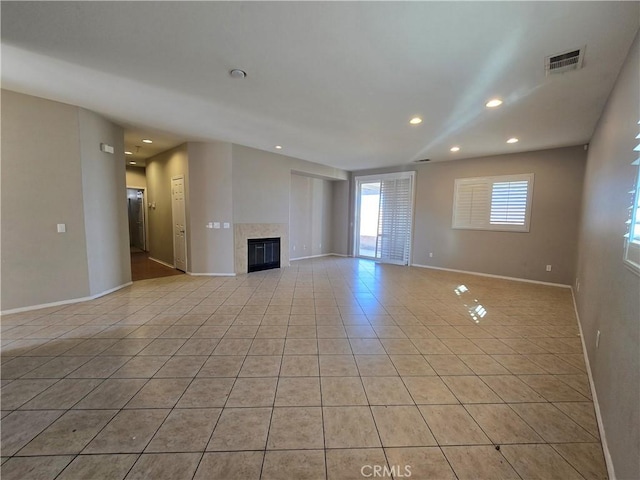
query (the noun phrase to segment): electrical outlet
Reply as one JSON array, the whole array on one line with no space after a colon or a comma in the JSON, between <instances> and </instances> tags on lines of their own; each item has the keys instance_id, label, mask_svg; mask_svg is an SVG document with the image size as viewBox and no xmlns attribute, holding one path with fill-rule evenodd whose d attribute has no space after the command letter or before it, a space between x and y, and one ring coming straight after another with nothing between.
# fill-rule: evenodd
<instances>
[{"instance_id":1,"label":"electrical outlet","mask_svg":"<svg viewBox=\"0 0 640 480\"><path fill-rule=\"evenodd\" d=\"M552 265L546 265L546 270L547 272L551 272L552 270Z\"/></svg>"},{"instance_id":2,"label":"electrical outlet","mask_svg":"<svg viewBox=\"0 0 640 480\"><path fill-rule=\"evenodd\" d=\"M600 330L597 331L596 340L596 349L599 348L600 334L601 334Z\"/></svg>"},{"instance_id":3,"label":"electrical outlet","mask_svg":"<svg viewBox=\"0 0 640 480\"><path fill-rule=\"evenodd\" d=\"M293 251L296 251L296 245L293 245Z\"/></svg>"},{"instance_id":4,"label":"electrical outlet","mask_svg":"<svg viewBox=\"0 0 640 480\"><path fill-rule=\"evenodd\" d=\"M433 256L433 252L429 252L429 257L432 258Z\"/></svg>"}]
</instances>

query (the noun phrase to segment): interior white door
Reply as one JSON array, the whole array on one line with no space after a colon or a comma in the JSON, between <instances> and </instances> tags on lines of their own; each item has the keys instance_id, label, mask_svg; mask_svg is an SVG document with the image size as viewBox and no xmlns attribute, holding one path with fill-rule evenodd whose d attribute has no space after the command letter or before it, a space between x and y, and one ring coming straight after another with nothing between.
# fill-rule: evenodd
<instances>
[{"instance_id":1,"label":"interior white door","mask_svg":"<svg viewBox=\"0 0 640 480\"><path fill-rule=\"evenodd\" d=\"M186 243L186 220L184 182L184 175L176 176L171 178L172 212L174 235L174 262L175 268L182 271L186 271L187 258Z\"/></svg>"}]
</instances>

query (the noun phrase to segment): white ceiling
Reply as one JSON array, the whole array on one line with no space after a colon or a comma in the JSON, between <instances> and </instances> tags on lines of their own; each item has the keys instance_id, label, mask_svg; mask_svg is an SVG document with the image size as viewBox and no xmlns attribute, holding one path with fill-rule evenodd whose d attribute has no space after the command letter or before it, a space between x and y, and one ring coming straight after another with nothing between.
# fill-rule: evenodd
<instances>
[{"instance_id":1,"label":"white ceiling","mask_svg":"<svg viewBox=\"0 0 640 480\"><path fill-rule=\"evenodd\" d=\"M2 83L5 88L82 106L103 114L139 133L169 134L170 142L189 140L223 140L272 151L277 144L284 146L281 153L349 170L409 163L417 159L443 160L574 145L588 142L640 22L639 2L43 2L2 2ZM583 70L545 78L544 57L587 45ZM496 95L504 99L503 107L487 110L484 103ZM228 76L232 68L244 69L249 76L241 81ZM424 118L422 125L410 126L407 121L416 114ZM507 137L520 137L518 144L506 145ZM454 154L448 149L455 144L462 150Z\"/></svg>"},{"instance_id":2,"label":"white ceiling","mask_svg":"<svg viewBox=\"0 0 640 480\"><path fill-rule=\"evenodd\" d=\"M128 125L122 125L125 129L124 136L125 152L132 152L124 157L127 165L134 165L137 167L142 167L146 166L146 159L170 149L185 142L185 137L152 129ZM142 141L144 139L150 140L154 143L149 144Z\"/></svg>"}]
</instances>

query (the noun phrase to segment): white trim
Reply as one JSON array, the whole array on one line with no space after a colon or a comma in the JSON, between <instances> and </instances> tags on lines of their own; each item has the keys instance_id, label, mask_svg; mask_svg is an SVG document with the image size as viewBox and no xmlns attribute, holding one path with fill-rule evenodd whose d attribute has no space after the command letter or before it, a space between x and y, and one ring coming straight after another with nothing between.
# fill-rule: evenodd
<instances>
[{"instance_id":1,"label":"white trim","mask_svg":"<svg viewBox=\"0 0 640 480\"><path fill-rule=\"evenodd\" d=\"M409 171L404 171L370 175L356 176L353 178L355 195L353 209L354 207L354 220L352 228L353 234L353 247L354 253L353 257L367 259L377 261L384 263L396 264L395 262L385 261L381 259L359 255L360 241L360 237L359 233L361 216L361 202L360 187L361 183L380 181L391 179L410 179L411 186L410 221L407 250L408 248L407 264L403 262L397 264L401 265L410 265L413 254L413 238L416 208L415 207L416 185L417 172L414 170Z\"/></svg>"},{"instance_id":2,"label":"white trim","mask_svg":"<svg viewBox=\"0 0 640 480\"><path fill-rule=\"evenodd\" d=\"M595 386L593 379L592 373L584 339L582 328L578 311L574 289L571 287L572 298L581 340L583 355L585 362L596 418L600 436L601 443L608 474L609 480L616 480L613 462L611 457L606 438L604 426L601 414Z\"/></svg>"},{"instance_id":3,"label":"white trim","mask_svg":"<svg viewBox=\"0 0 640 480\"><path fill-rule=\"evenodd\" d=\"M310 259L329 256L336 255L331 253L325 253L327 254L323 254L308 256L302 257L290 258L290 261L302 260L306 259Z\"/></svg>"},{"instance_id":4,"label":"white trim","mask_svg":"<svg viewBox=\"0 0 640 480\"><path fill-rule=\"evenodd\" d=\"M204 273L184 272L187 274L191 276L201 276L220 277L235 277L237 273Z\"/></svg>"},{"instance_id":5,"label":"white trim","mask_svg":"<svg viewBox=\"0 0 640 480\"><path fill-rule=\"evenodd\" d=\"M175 269L175 265L172 265L168 263L163 261L149 256L148 259L155 262L170 268Z\"/></svg>"},{"instance_id":6,"label":"white trim","mask_svg":"<svg viewBox=\"0 0 640 480\"><path fill-rule=\"evenodd\" d=\"M410 178L414 178L416 171L412 170L410 171L402 171L383 174L378 174L359 176L354 177L354 180L359 181L365 181L385 179Z\"/></svg>"},{"instance_id":7,"label":"white trim","mask_svg":"<svg viewBox=\"0 0 640 480\"><path fill-rule=\"evenodd\" d=\"M516 277L512 277L492 274L462 270L439 267L417 264L412 264L409 266L414 267L431 269L454 272L472 275L494 278L523 282L528 283L545 285L566 288L571 288L571 285L549 282L540 281Z\"/></svg>"},{"instance_id":8,"label":"white trim","mask_svg":"<svg viewBox=\"0 0 640 480\"><path fill-rule=\"evenodd\" d=\"M109 294L133 284L131 281L110 289L91 296L82 297L78 298L59 301L49 303L11 309L0 312L1 315L5 315L35 310L52 307L84 302L87 301L96 299Z\"/></svg>"},{"instance_id":9,"label":"white trim","mask_svg":"<svg viewBox=\"0 0 640 480\"><path fill-rule=\"evenodd\" d=\"M330 253L326 255L331 256L343 257L347 258L351 256L350 255L344 254L332 253Z\"/></svg>"}]
</instances>

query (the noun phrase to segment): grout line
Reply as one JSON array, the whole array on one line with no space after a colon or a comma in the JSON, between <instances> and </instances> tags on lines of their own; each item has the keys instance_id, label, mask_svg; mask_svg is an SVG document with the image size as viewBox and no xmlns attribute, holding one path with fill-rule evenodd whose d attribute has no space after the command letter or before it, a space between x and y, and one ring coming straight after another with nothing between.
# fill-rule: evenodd
<instances>
[{"instance_id":1,"label":"grout line","mask_svg":"<svg viewBox=\"0 0 640 480\"><path fill-rule=\"evenodd\" d=\"M576 316L576 320L578 325L581 342L582 352L582 356L584 360L591 393L591 400L594 411L599 432L599 441L602 449L608 476L610 480L615 480L616 476L613 462L606 437L606 433L597 395L597 391L595 385L585 342L577 304L576 296L572 286L571 290L573 306L573 310Z\"/></svg>"},{"instance_id":2,"label":"grout line","mask_svg":"<svg viewBox=\"0 0 640 480\"><path fill-rule=\"evenodd\" d=\"M156 431L150 438L149 442L151 442L166 420L176 408L176 406L180 400L186 393L190 385L194 382L196 378L220 378L218 377L198 377L206 362L213 358L223 358L237 355L213 355L213 353L222 339L227 338L232 339L225 336L231 327L244 325L248 326L252 324L246 324L242 322L236 323L242 315L242 311L246 306L253 305L251 302L252 298L261 299L266 292L269 296L267 305L261 303L258 305L265 305L265 309L264 313L256 315L261 315L261 321L257 326L256 331L251 339L251 343L248 351L244 354L240 369L234 378L229 395L235 386L237 381L240 377L240 373L250 355L249 352L257 338L257 333L261 327L268 309L268 308L274 300L274 305L284 310L283 305L289 305L288 321L286 325L288 330L290 325L291 317L299 313L293 313L295 306L306 307L309 298L313 300L314 311L313 315L325 315L317 312L326 310L318 310L316 303L317 299L334 298L333 304L329 303L321 305L321 309L327 308L327 311L336 310L332 313L326 315L338 315L343 328L345 327L345 321L349 322L346 326L353 326L353 330L357 330L359 326L368 326L374 329L376 335L375 339L382 344L383 349L386 353L378 355L379 357L386 356L391 362L397 375L406 387L403 376L399 374L398 370L388 352L390 347L381 342L386 340L386 337L380 337L381 330L375 330L375 328L394 326L398 327L404 332L404 327L411 326L421 326L426 328L440 326L450 326L447 328L455 328L465 338L475 344L477 339L466 337L458 327L469 326L469 322L463 323L459 322L457 317L446 320L439 313L447 314L449 313L438 306L440 305L444 306L448 304L438 301L438 296L432 294L428 296L421 297L420 294L410 287L401 283L398 286L398 291L394 290L390 293L388 290L381 294L373 287L378 288L377 280L373 278L374 272L372 269L366 269L365 273L361 272L356 273L359 275L358 280L354 280L350 277L355 273L355 269L351 265L347 268L340 267L335 269L333 265L339 262L332 262L332 268L325 268L324 263L322 268L317 268L312 265L320 265L320 262L307 264L302 262L296 266L295 270L285 270L279 271L277 276L268 274L259 276L252 275L251 277L246 276L227 281L211 281L211 280L193 281L189 280L186 284L181 282L185 279L179 279L173 278L164 282L157 282L153 284L148 283L143 287L136 289L135 287L100 300L98 301L87 302L84 307L71 307L65 312L66 308L62 308L54 311L56 315L68 315L71 317L85 315L92 318L80 325L71 325L72 328L54 339L48 339L49 341L25 351L26 355L19 356L29 357L28 353L32 350L36 349L48 343L54 343L54 340L59 339L63 340L68 338L71 339L74 337L62 337L65 335L71 334L74 330L83 328L84 326L101 328L99 332L87 338L83 338L81 342L71 347L71 351L78 346L85 344L86 341L92 338L111 338L109 337L98 336L107 330L121 328L132 328L134 329L127 333L125 337L116 337L114 343L99 353L95 353L87 356L91 358L71 372L67 373L66 377L90 362L97 358L105 356L110 356L117 357L130 355L103 355L105 351L110 349L113 345L117 344L122 340L126 338L133 339L137 338L128 336L144 326L164 326L164 324L147 323L163 315L173 315L176 317L172 324L166 324L166 328L159 334L161 335L173 326L192 326L196 328L190 337L184 339L184 343L170 355L168 355L163 365L158 368L154 374L146 378L146 382L140 388L129 400L128 403L138 394L151 379L187 378L191 378L191 380L174 405L170 410L169 414L165 418ZM513 337L505 337L508 338L518 338L535 344L539 343L548 346L549 344L542 343L542 339L558 338L560 342L566 343L570 348L571 346L569 339L573 337L568 334L558 336L553 334L559 334L562 332L557 332L552 329L556 328L560 328L565 326L550 321L542 321L541 315L533 316L526 313L527 324L510 322L505 325L502 323L495 323L489 324L493 327L510 329L514 329ZM194 339L193 335L213 317L218 312L229 311L229 314L225 313L218 313L221 315L228 315L233 316L229 323L224 325L220 324L212 324L226 327L223 336L217 339L218 343L208 355L179 355L178 353L190 340ZM207 357L194 375L187 377L154 377L172 358L185 358L189 356L202 357ZM182 319L200 305L206 306L205 310L214 310L208 316L206 320L202 323L193 325L186 324L179 324L181 318ZM385 459L388 461L385 450L380 437L380 433L378 429L369 399L363 384L360 368L355 360L357 356L353 352L351 338L346 337L342 340L346 340L351 352L350 356L355 364L358 373L357 378L360 378L360 383L366 397L370 413L372 415L380 441L381 447L385 454ZM281 359L280 368L276 383L276 390L274 393L274 400L271 409L272 409L266 441L267 443L270 434L271 422L275 408L275 399L277 396L278 387L281 376L282 363L285 359L284 348L283 344L283 352L279 355ZM318 378L320 386L322 421L323 427L325 470L328 476L327 466L328 468L326 452L330 449L326 449L326 440L324 428L324 411L322 387L321 381L323 377L320 376L311 378ZM440 308L439 312L432 315L429 319L421 314L413 312L426 311L419 305L425 305L424 309L428 303L434 301L438 302L434 305L430 304L431 306ZM558 381L562 381L565 386L573 391L577 391L572 385L567 383L568 378L562 378L560 374L556 374L548 373L547 368L541 366L540 368L545 373L539 373L535 375L548 375ZM526 337L524 333L518 334L521 327L526 328L532 326L542 329L540 337ZM157 337L151 337L150 342L139 352L132 356L128 361L109 376L108 379L112 379L114 374L130 362L134 358L145 357L139 353L160 338L158 335ZM23 376L45 365L59 357L75 357L72 355L65 355L70 349L58 354L43 364L36 367L26 372L22 373L20 379L28 380ZM387 313L389 313L389 319L374 319L371 315L377 315L382 313L375 310L372 306L374 302ZM360 314L366 323L360 323L354 324L343 318L354 314ZM395 315L410 315L414 315L417 323L412 323L408 324L402 323L398 323L401 319ZM113 320L122 315L121 319L113 323L103 324L96 323L96 320L111 314ZM316 316L315 329L316 334L314 338L318 350L315 355L319 363L320 357L320 338L318 338L318 325ZM228 401L228 396L225 404L222 408L209 438L209 443L211 439ZM479 348L486 353L477 353L477 355L483 355L485 354L501 365L503 365L493 357L500 354L491 354L484 348ZM74 405L76 405L102 385L107 379L101 379L101 382ZM111 308L104 313L98 311L94 314L88 312L101 305L106 309ZM565 361L562 357L563 353L547 353L543 354L554 357L560 361ZM53 384L43 391L26 401L23 405L27 403L63 379L57 378ZM521 358L531 361L532 354L520 353L516 353ZM422 358L428 365L429 363L425 356L430 354L420 352L420 354L414 356ZM194 476L207 450L205 445L205 451L196 453L202 453L198 465L194 471ZM316 289L316 281L318 281L318 285L327 288L319 288L316 292L323 292L321 296L315 297ZM19 324L13 325L17 327L20 325L27 325L36 319L28 319ZM221 302L216 305L202 302L209 298L215 298L214 303ZM263 451L263 459L262 466L264 466L267 448L266 442ZM63 320L56 319L56 323L49 326L58 325L64 327ZM509 373L504 375L511 375L517 379L519 376L503 366ZM544 403L551 404L564 402L553 402L549 401L543 396L546 402L533 402L536 403ZM466 376L483 377L474 371ZM48 315L54 315L53 311L36 318L47 318ZM157 310L160 306L165 307L164 311L170 313L163 313L160 309L157 313L153 310ZM127 321L136 321L136 317L143 319L137 323L126 323ZM436 371L436 375L429 375L429 377L439 378L443 377ZM442 339L437 336L433 340L442 341L446 344L446 338ZM72 410L95 410L93 409L74 409L71 406L65 413ZM450 462L442 450L441 446L438 446L440 450L451 467ZM424 416L414 399L414 404L424 419ZM494 391L482 378L479 379L486 385L489 390ZM331 322L326 326L336 326L341 324L335 322ZM462 361L460 354L456 354L452 352L451 354ZM307 290L311 290L312 296L306 298ZM238 305L232 305L237 302L243 302L244 306ZM591 402L594 406L594 400L585 399L585 402ZM144 299L134 303L130 299L139 299ZM124 407L118 410L118 413L126 409L126 403ZM286 342L288 331L282 339ZM144 318L150 314L151 318L145 321ZM231 313L236 310L238 306L241 309L236 313ZM213 340L207 337L202 337L202 340ZM370 355L366 351L358 355ZM376 267L375 275L378 274L378 268L383 269L380 267ZM154 307L150 311L144 310L148 307ZM43 329L49 328L47 324L43 324ZM260 279L258 283L253 283L252 280ZM562 412L570 421L574 420ZM403 307L395 306L396 303L404 305ZM255 407L233 407L236 408L257 408ZM431 428L425 420L424 421L431 432ZM155 292L157 295L152 296L149 292ZM397 295L399 300L391 299ZM441 320L435 320L438 323L433 322L436 317ZM499 341L503 341L500 337L495 339ZM429 278L426 274L420 277ZM300 297L295 293L299 290ZM567 362L573 369L574 365ZM203 288L207 289L203 291L197 291ZM204 315L199 313L192 313L196 315ZM253 313L246 313L246 315L254 315ZM385 304L387 308L392 307L387 311L385 308ZM515 402L518 403L532 403L530 402ZM578 375L584 374L581 370ZM405 377L410 377L413 375L405 375ZM410 395L413 400L413 396L409 390ZM412 302L413 307L407 302ZM504 318L509 318L510 313ZM500 404L510 405L505 402ZM207 293L207 296L199 296ZM299 298L299 304L295 301ZM354 307L361 309L356 311ZM304 307L299 311L305 311ZM433 312L437 311L433 309L429 310ZM409 335L409 339L413 343L412 339ZM204 287L209 284L211 287ZM301 312L300 315L307 315ZM255 377L258 378L268 378L266 377ZM372 292L378 292L377 295ZM117 312L116 314L108 312ZM17 342L22 339L16 339ZM543 444L549 444L547 441ZM589 444L594 442L585 442ZM452 309L450 313L454 313ZM553 346L553 342L549 345ZM178 285L178 288L173 288ZM289 303L286 303L288 298ZM214 285L216 287L211 289ZM521 290L525 287L519 288ZM140 458L141 454L137 457ZM328 296L325 292L328 292ZM32 357L37 358L38 356ZM81 355L76 356L81 357Z\"/></svg>"}]
</instances>

